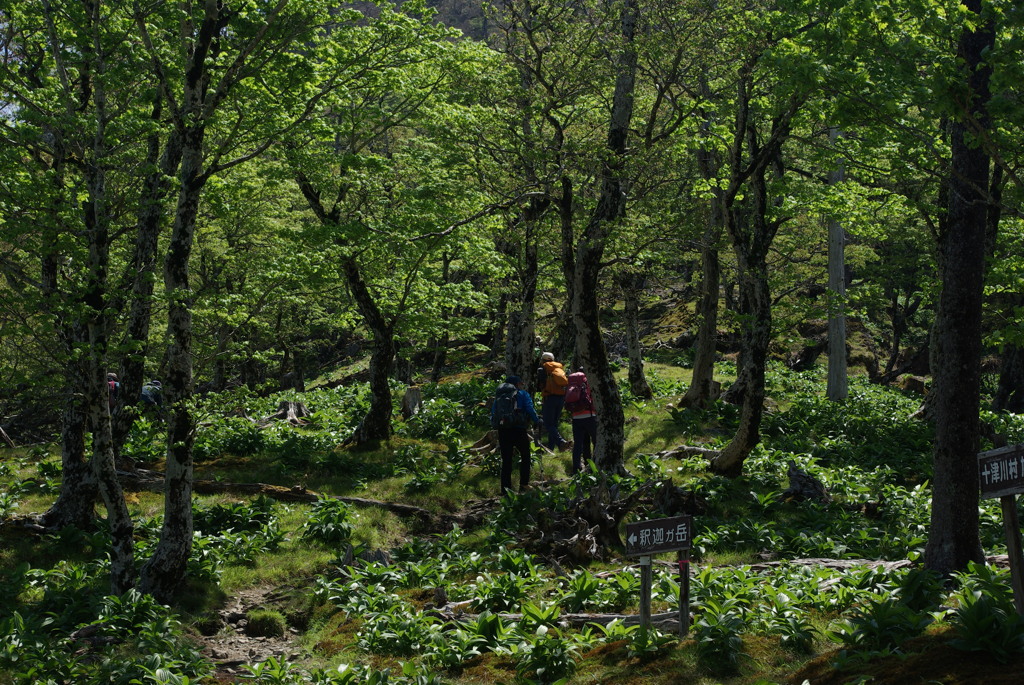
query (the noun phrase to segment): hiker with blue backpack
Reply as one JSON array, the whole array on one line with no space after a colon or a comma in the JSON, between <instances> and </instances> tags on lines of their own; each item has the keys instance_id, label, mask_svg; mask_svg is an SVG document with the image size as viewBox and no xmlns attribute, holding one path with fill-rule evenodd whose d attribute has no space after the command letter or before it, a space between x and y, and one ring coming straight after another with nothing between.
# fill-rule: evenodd
<instances>
[{"instance_id":1,"label":"hiker with blue backpack","mask_svg":"<svg viewBox=\"0 0 1024 685\"><path fill-rule=\"evenodd\" d=\"M596 447L597 427L597 417L587 377L581 368L579 371L569 374L564 400L565 409L571 415L573 435L572 466L572 476L583 470L584 462L592 460L592 448Z\"/></svg>"},{"instance_id":2,"label":"hiker with blue backpack","mask_svg":"<svg viewBox=\"0 0 1024 685\"><path fill-rule=\"evenodd\" d=\"M151 380L144 385L141 391L140 399L144 412L155 412L160 418L164 418L164 412L162 390L162 385L160 381L156 380Z\"/></svg>"},{"instance_id":3,"label":"hiker with blue backpack","mask_svg":"<svg viewBox=\"0 0 1024 685\"><path fill-rule=\"evenodd\" d=\"M532 424L543 425L537 415L530 395L524 388L524 382L519 376L511 375L497 389L490 416L491 426L497 429L499 450L501 457L501 469L500 474L501 494L505 495L511 488L512 463L514 452L518 450L520 457L520 469L519 492L529 487L531 460L531 441L529 429Z\"/></svg>"}]
</instances>

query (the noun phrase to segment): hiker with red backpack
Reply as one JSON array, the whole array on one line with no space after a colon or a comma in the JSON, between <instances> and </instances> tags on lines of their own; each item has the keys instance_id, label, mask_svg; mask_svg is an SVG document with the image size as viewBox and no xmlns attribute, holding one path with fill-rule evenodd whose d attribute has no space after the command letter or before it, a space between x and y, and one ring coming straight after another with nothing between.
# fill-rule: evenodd
<instances>
[{"instance_id":1,"label":"hiker with red backpack","mask_svg":"<svg viewBox=\"0 0 1024 685\"><path fill-rule=\"evenodd\" d=\"M501 469L500 474L501 494L505 495L511 488L512 462L515 450L520 453L520 473L519 488L520 492L528 488L530 477L531 457L529 428L531 424L543 425L536 413L531 396L524 388L524 383L519 376L511 375L498 387L491 409L490 419L492 427L497 429L499 450L501 457Z\"/></svg>"},{"instance_id":2,"label":"hiker with red backpack","mask_svg":"<svg viewBox=\"0 0 1024 685\"><path fill-rule=\"evenodd\" d=\"M559 420L564 404L564 396L567 384L567 378L562 364L555 361L554 353L544 352L541 356L541 365L537 371L537 385L541 392L542 398L541 404L543 423L547 430L549 450L566 450L572 448L573 444L562 437L558 427Z\"/></svg>"},{"instance_id":3,"label":"hiker with red backpack","mask_svg":"<svg viewBox=\"0 0 1024 685\"><path fill-rule=\"evenodd\" d=\"M570 413L572 420L573 437L572 464L572 475L579 473L583 468L584 461L590 461L592 457L592 448L596 447L597 428L596 415L587 377L581 368L579 371L569 374L567 378L567 384L564 400L565 409Z\"/></svg>"},{"instance_id":4,"label":"hiker with red backpack","mask_svg":"<svg viewBox=\"0 0 1024 685\"><path fill-rule=\"evenodd\" d=\"M117 375L112 372L108 372L106 377L108 388L108 406L110 411L113 412L119 396L120 386Z\"/></svg>"}]
</instances>

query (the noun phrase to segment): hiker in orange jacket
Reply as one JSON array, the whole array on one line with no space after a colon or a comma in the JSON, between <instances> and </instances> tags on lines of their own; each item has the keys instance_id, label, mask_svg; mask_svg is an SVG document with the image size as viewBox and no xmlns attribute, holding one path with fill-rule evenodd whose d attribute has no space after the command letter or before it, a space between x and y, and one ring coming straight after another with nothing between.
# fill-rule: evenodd
<instances>
[{"instance_id":1,"label":"hiker in orange jacket","mask_svg":"<svg viewBox=\"0 0 1024 685\"><path fill-rule=\"evenodd\" d=\"M560 435L558 424L564 405L564 395L568 381L562 364L555 361L553 352L544 352L541 356L541 366L538 370L538 385L541 389L542 401L542 421L548 433L548 447L552 450L556 449L563 450L571 449L573 445L571 441L567 441Z\"/></svg>"}]
</instances>

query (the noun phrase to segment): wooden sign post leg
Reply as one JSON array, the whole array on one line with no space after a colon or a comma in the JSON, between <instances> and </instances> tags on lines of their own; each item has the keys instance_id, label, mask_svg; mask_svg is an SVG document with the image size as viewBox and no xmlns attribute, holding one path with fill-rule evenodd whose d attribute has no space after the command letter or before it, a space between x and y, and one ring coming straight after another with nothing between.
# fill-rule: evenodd
<instances>
[{"instance_id":1,"label":"wooden sign post leg","mask_svg":"<svg viewBox=\"0 0 1024 685\"><path fill-rule=\"evenodd\" d=\"M680 551L678 555L680 599L679 602L679 633L681 638L688 634L689 624L689 599L690 583L689 560L689 553Z\"/></svg>"},{"instance_id":2,"label":"wooden sign post leg","mask_svg":"<svg viewBox=\"0 0 1024 685\"><path fill-rule=\"evenodd\" d=\"M1017 513L1015 495L1008 495L1000 498L1004 522L1006 539L1011 575L1011 581L1015 606L1018 613L1024 617L1024 553L1022 553L1022 545L1019 519Z\"/></svg>"},{"instance_id":3,"label":"wooden sign post leg","mask_svg":"<svg viewBox=\"0 0 1024 685\"><path fill-rule=\"evenodd\" d=\"M639 562L641 573L640 602L640 618L641 630L644 635L651 625L651 604L652 582L652 565L650 556L641 556Z\"/></svg>"}]
</instances>

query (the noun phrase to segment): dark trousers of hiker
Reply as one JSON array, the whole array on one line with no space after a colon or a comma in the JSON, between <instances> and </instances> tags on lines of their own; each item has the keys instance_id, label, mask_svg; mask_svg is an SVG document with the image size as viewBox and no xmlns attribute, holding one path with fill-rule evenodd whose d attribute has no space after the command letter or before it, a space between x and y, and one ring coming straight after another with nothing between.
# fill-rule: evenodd
<instances>
[{"instance_id":1,"label":"dark trousers of hiker","mask_svg":"<svg viewBox=\"0 0 1024 685\"><path fill-rule=\"evenodd\" d=\"M588 416L590 417L576 418L572 419L573 440L572 461L572 474L574 475L582 470L584 462L592 459L592 445L596 447L597 427L597 416Z\"/></svg>"},{"instance_id":2,"label":"dark trousers of hiker","mask_svg":"<svg viewBox=\"0 0 1024 685\"><path fill-rule=\"evenodd\" d=\"M520 481L519 486L520 492L527 487L530 479L531 457L530 447L531 441L527 428L523 427L498 428L498 442L501 459L500 479L502 496L511 488L511 481L514 452L518 450L520 457Z\"/></svg>"},{"instance_id":3,"label":"dark trousers of hiker","mask_svg":"<svg viewBox=\"0 0 1024 685\"><path fill-rule=\"evenodd\" d=\"M548 435L548 447L553 450L562 447L567 441L560 435L558 426L560 417L564 406L564 396L560 395L546 395L542 401L542 419Z\"/></svg>"}]
</instances>

